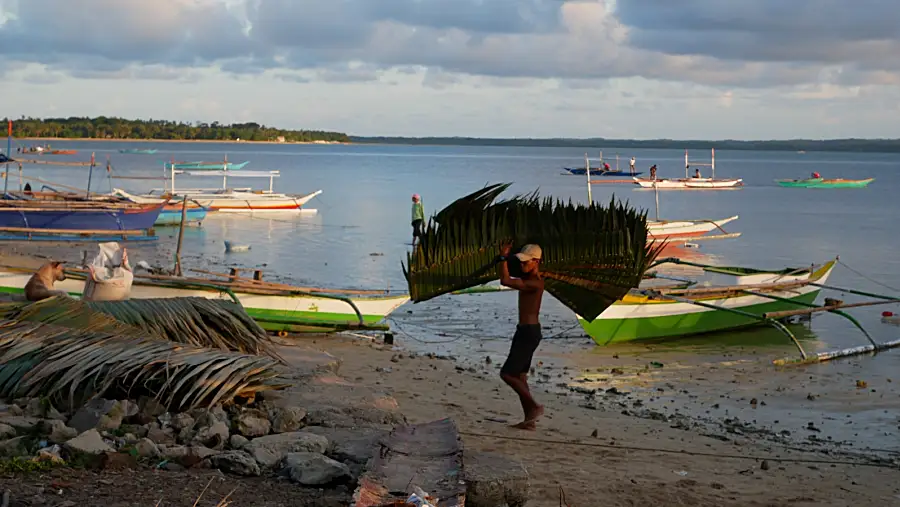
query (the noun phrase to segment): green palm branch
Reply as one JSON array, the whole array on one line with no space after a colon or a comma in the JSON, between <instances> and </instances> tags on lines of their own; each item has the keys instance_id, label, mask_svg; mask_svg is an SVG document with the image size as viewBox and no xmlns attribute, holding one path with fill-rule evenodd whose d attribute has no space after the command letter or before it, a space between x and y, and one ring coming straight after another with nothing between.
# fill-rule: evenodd
<instances>
[{"instance_id":1,"label":"green palm branch","mask_svg":"<svg viewBox=\"0 0 900 507\"><path fill-rule=\"evenodd\" d=\"M487 186L452 203L429 220L422 237L403 265L412 301L418 302L499 279L496 259L501 244L512 242L516 249L528 243L540 244L543 251L541 269L547 291L586 320L591 321L631 289L638 286L645 272L663 246L654 247L648 239L646 214L612 198L608 206L574 204L540 197L537 192L494 202L511 184L497 184ZM509 267L514 277L517 273L518 265L514 257Z\"/></svg>"},{"instance_id":2,"label":"green palm branch","mask_svg":"<svg viewBox=\"0 0 900 507\"><path fill-rule=\"evenodd\" d=\"M203 348L179 344L149 336L140 331L113 333L81 330L37 322L0 320L0 397L47 397L62 406L77 407L93 397L104 396L115 398L151 395L172 410L188 410L192 408L209 406L238 397L249 397L257 392L287 387L277 379L277 361L271 358Z\"/></svg>"}]
</instances>

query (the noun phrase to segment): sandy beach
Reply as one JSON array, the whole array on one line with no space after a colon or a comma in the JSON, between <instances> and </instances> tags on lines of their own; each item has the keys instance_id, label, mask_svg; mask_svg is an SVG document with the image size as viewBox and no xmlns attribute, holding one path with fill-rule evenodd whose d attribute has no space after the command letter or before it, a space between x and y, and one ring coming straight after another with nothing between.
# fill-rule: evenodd
<instances>
[{"instance_id":1,"label":"sandy beach","mask_svg":"<svg viewBox=\"0 0 900 507\"><path fill-rule=\"evenodd\" d=\"M865 450L839 445L818 429L828 421L809 421L808 431L779 432L768 429L762 409L789 384L766 381L770 366L763 363L741 364L724 359L720 365L696 367L688 375L668 363L654 383L650 373L641 374L653 355L593 358L554 351L551 343L542 344L531 380L537 398L547 409L535 432L508 428L522 418L516 397L499 379L498 371L507 342L497 339L482 357L477 350L460 355L425 353L413 334L399 332L394 346L382 345L380 336L295 336L288 341L300 351L308 348L331 354L341 361L337 373L316 379L317 389L301 388L303 404L363 403L363 399L385 400L412 424L450 417L457 422L466 450L499 453L523 464L529 473L532 499L528 506L559 506L560 487L571 506L605 505L614 506L729 506L900 505L898 452ZM828 388L836 410L850 412L860 395L878 396L887 418L897 394L890 379L883 381L876 394L837 383L819 387L819 395ZM81 261L81 250L95 251L93 246L22 245L6 250L2 263L24 265L24 259L13 254L29 255L33 264L40 257ZM796 383L784 398L799 405L808 388L803 370L796 369L787 374ZM700 384L706 384L707 399L715 392L722 400L696 399ZM259 481L241 479L234 481L243 489L259 486ZM149 483L167 480L156 472L147 472ZM92 475L77 480L86 486L102 479ZM748 412L729 411L727 403L739 403ZM258 505L279 505L283 498L275 496ZM255 505L250 496L243 496L239 505ZM417 311L420 322L428 323L428 312ZM830 422L834 425L854 424L851 419ZM159 260L171 253L158 251ZM895 446L890 437L884 447Z\"/></svg>"},{"instance_id":2,"label":"sandy beach","mask_svg":"<svg viewBox=\"0 0 900 507\"><path fill-rule=\"evenodd\" d=\"M448 416L458 422L466 450L498 452L522 462L529 472L532 491L530 506L559 506L559 487L562 487L571 506L607 505L612 506L656 505L661 506L900 505L899 471L885 462L839 453L791 448L756 439L753 435L701 436L696 428L683 429L676 422L638 418L614 403L614 408L587 402L583 396L551 395L539 386L535 392L547 411L534 433L508 428L505 422L516 423L522 415L514 394L499 380L497 363L465 368L450 360L409 354L375 343L338 337L299 339L300 343L341 357L340 373L347 381L392 395L410 422L424 422Z\"/></svg>"}]
</instances>

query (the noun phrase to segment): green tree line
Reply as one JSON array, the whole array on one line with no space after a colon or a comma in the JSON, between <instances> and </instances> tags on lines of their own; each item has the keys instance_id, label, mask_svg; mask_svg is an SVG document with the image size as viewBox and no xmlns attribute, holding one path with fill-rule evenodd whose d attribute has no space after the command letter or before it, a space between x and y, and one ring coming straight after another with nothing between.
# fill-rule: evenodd
<instances>
[{"instance_id":1,"label":"green tree line","mask_svg":"<svg viewBox=\"0 0 900 507\"><path fill-rule=\"evenodd\" d=\"M274 128L252 122L246 123L222 124L218 122L206 123L199 122L191 123L162 120L133 120L102 116L94 118L80 117L58 118L21 118L13 121L13 135L20 138L32 137L98 139L134 139L185 140L214 140L277 141L280 136L287 142L313 142L317 141L338 142L350 142L346 133L311 130L287 130Z\"/></svg>"}]
</instances>

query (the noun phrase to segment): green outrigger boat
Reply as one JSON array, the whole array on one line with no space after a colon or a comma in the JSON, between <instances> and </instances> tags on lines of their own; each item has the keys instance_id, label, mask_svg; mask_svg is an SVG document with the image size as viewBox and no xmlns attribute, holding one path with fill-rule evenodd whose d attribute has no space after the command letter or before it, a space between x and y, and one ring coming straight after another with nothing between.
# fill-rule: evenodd
<instances>
[{"instance_id":1,"label":"green outrigger boat","mask_svg":"<svg viewBox=\"0 0 900 507\"><path fill-rule=\"evenodd\" d=\"M681 287L636 289L611 306L591 323L578 316L578 320L589 336L599 345L650 339L670 338L728 330L763 324L771 324L764 315L776 312L811 307L835 266L836 259L817 267L771 271L737 267L714 267L666 258L657 264L671 262L702 267L707 272L735 276L736 284L728 286L693 288L682 285Z\"/></svg>"},{"instance_id":2,"label":"green outrigger boat","mask_svg":"<svg viewBox=\"0 0 900 507\"><path fill-rule=\"evenodd\" d=\"M837 179L809 178L800 180L794 179L790 180L786 179L775 180L780 186L790 188L861 188L865 187L875 179L870 178L859 180Z\"/></svg>"}]
</instances>

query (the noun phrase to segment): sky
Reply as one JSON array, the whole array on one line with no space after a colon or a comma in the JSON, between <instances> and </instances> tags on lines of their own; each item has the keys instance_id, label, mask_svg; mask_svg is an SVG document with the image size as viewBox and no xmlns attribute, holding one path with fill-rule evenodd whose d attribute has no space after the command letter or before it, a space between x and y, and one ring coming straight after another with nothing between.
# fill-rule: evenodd
<instances>
[{"instance_id":1,"label":"sky","mask_svg":"<svg viewBox=\"0 0 900 507\"><path fill-rule=\"evenodd\" d=\"M227 123L253 121L281 128L334 130L355 135L415 136L668 138L679 139L900 138L900 1L889 0L0 0L0 117L110 116Z\"/></svg>"}]
</instances>

